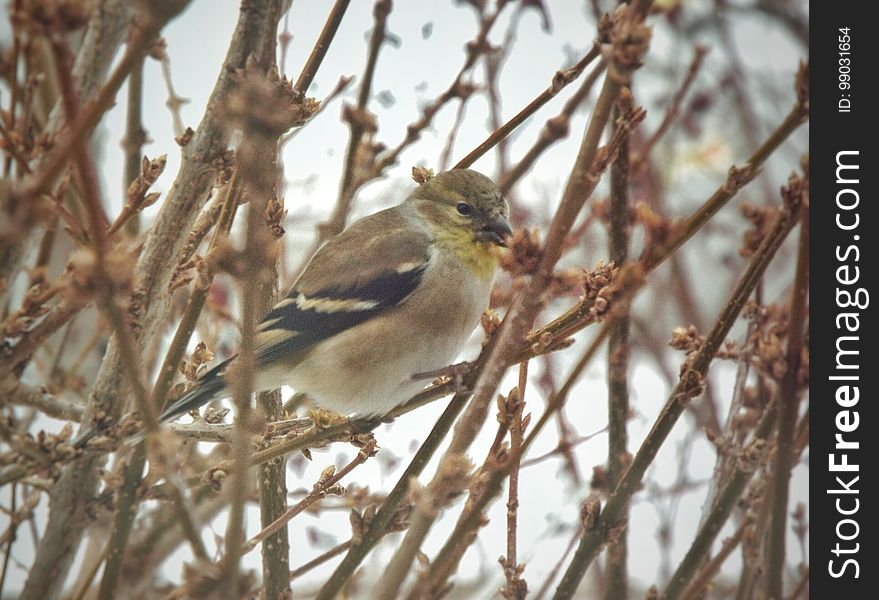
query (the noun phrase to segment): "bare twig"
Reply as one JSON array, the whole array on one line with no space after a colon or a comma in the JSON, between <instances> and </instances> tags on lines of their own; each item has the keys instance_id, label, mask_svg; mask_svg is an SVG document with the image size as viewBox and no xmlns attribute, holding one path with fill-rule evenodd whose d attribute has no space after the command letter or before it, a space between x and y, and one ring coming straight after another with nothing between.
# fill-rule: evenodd
<instances>
[{"instance_id":1,"label":"bare twig","mask_svg":"<svg viewBox=\"0 0 879 600\"><path fill-rule=\"evenodd\" d=\"M582 533L582 528L578 527L577 531L571 538L561 556L545 579L543 584L534 597L535 600L543 600L550 588L556 577L561 570L562 565L566 562L568 557L575 547Z\"/></svg>"},{"instance_id":2,"label":"bare twig","mask_svg":"<svg viewBox=\"0 0 879 600\"><path fill-rule=\"evenodd\" d=\"M124 154L123 191L126 195L129 185L141 174L141 159L142 149L147 139L147 134L143 127L142 116L143 88L143 76L144 58L140 57L139 64L133 67L128 84L128 91L126 111L126 129L122 144ZM139 231L140 227L139 218L135 215L126 223L126 233L133 238Z\"/></svg>"},{"instance_id":3,"label":"bare twig","mask_svg":"<svg viewBox=\"0 0 879 600\"><path fill-rule=\"evenodd\" d=\"M151 53L153 57L160 61L162 76L165 85L167 98L165 104L171 114L172 120L172 129L176 138L179 138L185 134L185 129L181 113L181 108L190 101L189 99L179 96L176 92L173 83L171 69L171 61L164 43L162 40L154 46Z\"/></svg>"},{"instance_id":4,"label":"bare twig","mask_svg":"<svg viewBox=\"0 0 879 600\"><path fill-rule=\"evenodd\" d=\"M285 527L273 534L262 547L262 563L264 597L271 599L289 595L290 585L289 573L290 545L288 533ZM286 457L260 465L257 480L259 493L260 519L262 526L266 527L282 515L287 508ZM278 260L276 257L271 266L271 275L269 280L264 282L258 293L256 310L259 318L263 318L271 309L277 299L278 271ZM281 397L281 390L263 391L257 395L257 402L265 414L268 430L284 417L284 409ZM280 163L276 167L280 181ZM274 189L274 195L278 194L280 190ZM280 153L281 140L277 145Z\"/></svg>"},{"instance_id":5,"label":"bare twig","mask_svg":"<svg viewBox=\"0 0 879 600\"><path fill-rule=\"evenodd\" d=\"M131 33L131 5L123 0L102 0L96 2L73 67L73 76L76 83L76 91L81 98L91 98L104 83L108 71L125 37ZM26 240L21 242L25 229L16 227L12 238L0 254L0 280L11 281L19 271L28 244ZM30 82L25 85L24 96L17 101L24 107L18 122L20 135L25 135L36 119L32 105L34 101L33 94L34 86L29 84L36 81L28 65L29 61L24 61ZM58 136L65 124L61 107L57 105L46 120L45 133L51 137ZM21 211L30 212L37 206L30 204L25 206L10 205L6 211L22 217ZM23 95L17 81L12 81L12 97ZM31 52L32 45L26 42L20 53ZM44 153L40 158L41 164L51 159ZM15 109L10 108L10 116L15 117ZM51 97L50 102L55 103L57 98ZM29 167L24 172L33 173Z\"/></svg>"},{"instance_id":6,"label":"bare twig","mask_svg":"<svg viewBox=\"0 0 879 600\"><path fill-rule=\"evenodd\" d=\"M524 432L530 420L530 414L527 420L523 418L528 367L528 360L520 364L519 379L514 403L508 401L514 409L509 417L510 447L510 459L507 510L507 547L506 556L499 559L504 571L506 585L500 592L508 600L522 600L526 597L528 589L527 583L520 577L525 566L518 563L517 554L517 533L519 498L518 500L519 480Z\"/></svg>"},{"instance_id":7,"label":"bare twig","mask_svg":"<svg viewBox=\"0 0 879 600\"><path fill-rule=\"evenodd\" d=\"M480 23L480 28L475 39L466 45L467 54L464 62L450 86L423 108L421 116L414 122L407 125L405 138L393 148L381 154L372 166L361 176L362 180L358 182L357 187L380 176L389 167L395 164L404 150L419 140L423 131L431 125L436 114L448 103L456 98L460 99L464 97L472 90L472 86L466 83L464 79L476 63L478 59L488 51L490 47L487 41L488 36L499 15L509 3L509 0L498 0L495 11L482 17Z\"/></svg>"},{"instance_id":8,"label":"bare twig","mask_svg":"<svg viewBox=\"0 0 879 600\"><path fill-rule=\"evenodd\" d=\"M608 343L607 371L608 387L608 489L614 489L628 464L628 444L629 394L628 385L630 352L628 309L614 320ZM609 255L614 264L624 265L628 258L631 223L631 208L629 200L629 140L627 135L621 143L617 157L611 165L610 178ZM625 600L628 596L627 549L627 536L625 531L617 535L608 549L603 582L603 597L607 600ZM621 96L621 100L632 101L631 93L627 87ZM615 116L619 117L623 111L618 107L615 111Z\"/></svg>"},{"instance_id":9,"label":"bare twig","mask_svg":"<svg viewBox=\"0 0 879 600\"><path fill-rule=\"evenodd\" d=\"M236 465L228 488L230 507L225 539L225 551L221 566L224 595L229 598L241 597L240 559L244 551L244 509L249 487L247 464L251 450L250 416L250 396L255 384L256 356L254 337L257 321L271 302L270 294L276 274L274 256L268 249L273 241L265 222L266 208L276 193L278 178L277 149L280 136L292 126L298 114L299 92L295 89L287 90L284 84L273 80L262 73L250 72L227 104L230 118L242 129L243 139L238 152L240 175L248 191L249 202L245 246L241 254L243 270L238 275L242 306L240 351L235 361L229 368L229 382L236 408L236 425L232 439L232 455ZM264 107L262 111L250 110L255 106Z\"/></svg>"},{"instance_id":10,"label":"bare twig","mask_svg":"<svg viewBox=\"0 0 879 600\"><path fill-rule=\"evenodd\" d=\"M488 138L458 162L454 168L468 168L476 161L523 123L570 83L577 79L590 63L600 56L600 46L596 43L591 48L573 67L557 71L553 77L550 85L512 118L490 134Z\"/></svg>"},{"instance_id":11,"label":"bare twig","mask_svg":"<svg viewBox=\"0 0 879 600\"><path fill-rule=\"evenodd\" d=\"M559 114L547 120L537 140L521 159L504 174L498 184L501 191L506 194L531 168L543 152L554 143L566 137L569 133L569 126L570 120L574 113L585 101L600 76L604 72L606 64L603 59L596 64L580 86L566 102Z\"/></svg>"},{"instance_id":12,"label":"bare twig","mask_svg":"<svg viewBox=\"0 0 879 600\"><path fill-rule=\"evenodd\" d=\"M352 541L349 540L334 547L312 560L295 569L291 570L289 576L291 580L295 579L301 576L320 565L343 553L351 547Z\"/></svg>"},{"instance_id":13,"label":"bare twig","mask_svg":"<svg viewBox=\"0 0 879 600\"><path fill-rule=\"evenodd\" d=\"M723 564L723 563L741 542L744 536L746 528L750 525L748 521L744 521L730 538L726 539L718 552L711 560L706 563L694 579L683 595L681 600L695 600L700 597L702 590L707 586Z\"/></svg>"},{"instance_id":14,"label":"bare twig","mask_svg":"<svg viewBox=\"0 0 879 600\"><path fill-rule=\"evenodd\" d=\"M454 149L455 141L462 126L467 112L468 101L472 96L472 94L466 94L461 98L456 111L454 120L447 136L445 144L440 154L437 164L440 171L444 171L448 170L450 160L452 151Z\"/></svg>"},{"instance_id":15,"label":"bare twig","mask_svg":"<svg viewBox=\"0 0 879 600\"><path fill-rule=\"evenodd\" d=\"M324 470L321 477L307 496L276 519L251 538L244 546L244 553L249 552L272 535L285 527L287 523L310 506L327 495L334 493L333 488L348 474L376 453L377 449L373 438L358 452L354 459L337 472L332 466Z\"/></svg>"},{"instance_id":16,"label":"bare twig","mask_svg":"<svg viewBox=\"0 0 879 600\"><path fill-rule=\"evenodd\" d=\"M129 457L129 464L125 474L125 479L117 497L113 531L108 546L108 561L104 572L118 573L121 568L125 550L136 512L136 490L140 483L147 456L145 445L141 441ZM160 370L157 381L153 388L150 404L159 413L164 407L179 365L204 304L213 274L209 273L198 279ZM222 212L210 246L215 247L221 237L228 233L234 217L240 190L235 176L222 192ZM194 533L191 520L185 507L186 502L184 492L176 485L171 484L171 490L183 529L187 533L195 555L205 560L207 555L199 534ZM110 553L109 548L117 549Z\"/></svg>"},{"instance_id":17,"label":"bare twig","mask_svg":"<svg viewBox=\"0 0 879 600\"><path fill-rule=\"evenodd\" d=\"M654 247L634 265L632 271L642 275L634 278L634 284L625 292L632 295L643 283L643 275L657 268L697 232L751 180L766 160L808 117L808 66L803 64L798 74L796 82L797 100L791 110L782 122L767 138L742 167L732 167L725 182L687 219L674 228L666 240ZM528 340L533 344L542 339L563 340L594 321L594 314L591 310L591 300L586 298L546 325L528 334Z\"/></svg>"},{"instance_id":18,"label":"bare twig","mask_svg":"<svg viewBox=\"0 0 879 600\"><path fill-rule=\"evenodd\" d=\"M801 198L801 226L796 276L790 307L789 328L787 335L787 369L781 384L777 442L773 474L773 493L766 561L767 591L769 598L783 598L785 550L785 539L787 532L787 513L790 477L793 466L796 425L799 411L800 367L802 350L805 342L804 334L806 321L809 272L809 235L808 184L801 179L792 178L788 190L788 194L799 194Z\"/></svg>"},{"instance_id":19,"label":"bare twig","mask_svg":"<svg viewBox=\"0 0 879 600\"><path fill-rule=\"evenodd\" d=\"M47 415L59 419L77 421L81 420L84 410L84 406L54 396L43 388L31 386L23 383L10 374L0 379L0 397L3 403L15 404L33 407Z\"/></svg>"},{"instance_id":20,"label":"bare twig","mask_svg":"<svg viewBox=\"0 0 879 600\"><path fill-rule=\"evenodd\" d=\"M119 283L107 270L106 260L108 253L108 220L105 212L94 165L88 152L80 151L75 154L74 159L82 194L82 199L89 224L89 235L93 245L95 269L95 286L98 291L98 302L118 340L123 366L137 405L149 430L154 430L158 424L144 385L129 326L117 303L116 294L125 290L119 288ZM59 36L50 36L50 45L55 58L56 74L60 82L62 105L70 121L80 113L79 101L71 75L72 57L63 38Z\"/></svg>"},{"instance_id":21,"label":"bare twig","mask_svg":"<svg viewBox=\"0 0 879 600\"><path fill-rule=\"evenodd\" d=\"M810 569L804 567L801 577L794 590L789 597L789 600L798 600L803 593L808 589Z\"/></svg>"},{"instance_id":22,"label":"bare twig","mask_svg":"<svg viewBox=\"0 0 879 600\"><path fill-rule=\"evenodd\" d=\"M8 529L3 535L5 544L5 548L2 569L0 569L0 595L5 585L9 562L12 551L12 547L16 539L16 532L20 522L15 517L17 514L17 496L18 492L17 483L13 483L10 489L10 514L13 518L11 523L9 524Z\"/></svg>"},{"instance_id":23,"label":"bare twig","mask_svg":"<svg viewBox=\"0 0 879 600\"><path fill-rule=\"evenodd\" d=\"M636 174L644 164L658 141L667 131L679 114L682 103L694 81L701 67L703 61L708 51L706 47L697 44L694 49L693 57L683 81L674 96L669 107L657 129L644 144L632 161L631 171Z\"/></svg>"},{"instance_id":24,"label":"bare twig","mask_svg":"<svg viewBox=\"0 0 879 600\"><path fill-rule=\"evenodd\" d=\"M373 7L374 22L370 38L366 63L358 90L356 107L345 106L343 110L343 118L349 124L350 133L337 201L329 220L318 228L318 237L311 251L306 255L307 259L328 239L339 233L344 229L358 185L355 180L355 170L358 165L358 157L365 134L373 134L375 127L374 118L368 111L368 105L372 92L372 84L380 50L386 38L387 20L392 7L392 0L378 0Z\"/></svg>"},{"instance_id":25,"label":"bare twig","mask_svg":"<svg viewBox=\"0 0 879 600\"><path fill-rule=\"evenodd\" d=\"M324 27L307 60L294 86L295 92L300 99L304 99L307 92L328 50L349 4L351 0L336 0L333 5Z\"/></svg>"},{"instance_id":26,"label":"bare twig","mask_svg":"<svg viewBox=\"0 0 879 600\"><path fill-rule=\"evenodd\" d=\"M354 76L348 76L342 75L330 93L321 100L319 108L312 115L311 120L314 120L317 116L325 111L350 85L354 80ZM284 147L298 135L304 128L300 127L292 130L282 136L279 145L279 154L282 154Z\"/></svg>"}]
</instances>

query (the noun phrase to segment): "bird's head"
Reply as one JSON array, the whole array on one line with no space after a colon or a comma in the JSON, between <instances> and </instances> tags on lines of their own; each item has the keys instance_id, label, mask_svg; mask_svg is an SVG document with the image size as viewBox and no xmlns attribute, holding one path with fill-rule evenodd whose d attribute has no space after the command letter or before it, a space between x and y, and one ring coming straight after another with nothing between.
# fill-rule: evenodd
<instances>
[{"instance_id":1,"label":"bird's head","mask_svg":"<svg viewBox=\"0 0 879 600\"><path fill-rule=\"evenodd\" d=\"M482 244L505 246L505 238L512 233L508 218L508 207L497 186L490 178L475 171L467 169L457 169L437 174L419 186L410 196L410 200L417 203L417 208L433 226L443 232Z\"/></svg>"}]
</instances>

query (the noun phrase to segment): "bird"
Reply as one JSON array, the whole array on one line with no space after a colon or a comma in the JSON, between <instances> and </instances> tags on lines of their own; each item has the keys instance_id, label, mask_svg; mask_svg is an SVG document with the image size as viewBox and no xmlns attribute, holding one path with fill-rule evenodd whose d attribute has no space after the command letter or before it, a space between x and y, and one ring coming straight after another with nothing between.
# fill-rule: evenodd
<instances>
[{"instance_id":1,"label":"bird","mask_svg":"<svg viewBox=\"0 0 879 600\"><path fill-rule=\"evenodd\" d=\"M511 233L508 206L493 179L471 169L457 169L433 175L413 190L401 203L358 220L319 248L285 296L266 315L256 329L254 339L255 357L254 392L287 386L307 395L317 407L348 416L379 419L423 389L426 381L419 374L437 372L451 364L473 332L488 306L498 260L497 247L503 247ZM189 391L166 408L158 420L168 422L215 399L231 395L225 375L235 356L206 372Z\"/></svg>"}]
</instances>

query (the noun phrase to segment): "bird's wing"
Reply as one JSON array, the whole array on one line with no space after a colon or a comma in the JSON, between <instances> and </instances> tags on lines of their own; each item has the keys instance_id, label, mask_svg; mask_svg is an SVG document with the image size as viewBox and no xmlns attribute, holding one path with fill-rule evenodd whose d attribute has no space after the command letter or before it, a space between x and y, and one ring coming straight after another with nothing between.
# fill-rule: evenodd
<instances>
[{"instance_id":1,"label":"bird's wing","mask_svg":"<svg viewBox=\"0 0 879 600\"><path fill-rule=\"evenodd\" d=\"M328 242L317 252L293 287L262 321L255 337L257 368L279 362L293 363L314 344L352 327L402 303L418 286L430 261L430 240L427 235L412 227L397 207L377 213L358 222ZM163 423L202 405L224 391L224 370L234 360L233 356L203 375L197 386L165 410L161 416Z\"/></svg>"},{"instance_id":2,"label":"bird's wing","mask_svg":"<svg viewBox=\"0 0 879 600\"><path fill-rule=\"evenodd\" d=\"M255 340L258 367L271 364L280 359L294 360L314 344L352 327L402 303L420 284L430 260L430 240L427 234L414 227L396 207L366 217L326 243L313 257L300 277L287 294L261 322Z\"/></svg>"}]
</instances>

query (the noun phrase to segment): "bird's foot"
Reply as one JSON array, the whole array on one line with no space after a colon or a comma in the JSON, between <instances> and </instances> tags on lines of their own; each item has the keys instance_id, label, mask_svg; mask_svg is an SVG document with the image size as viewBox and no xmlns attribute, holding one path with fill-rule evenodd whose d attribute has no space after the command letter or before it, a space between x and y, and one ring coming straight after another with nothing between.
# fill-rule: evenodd
<instances>
[{"instance_id":1,"label":"bird's foot","mask_svg":"<svg viewBox=\"0 0 879 600\"><path fill-rule=\"evenodd\" d=\"M431 371L416 374L412 376L412 380L447 378L451 381L456 394L469 391L467 387L464 383L464 376L472 370L473 362L465 361Z\"/></svg>"},{"instance_id":2,"label":"bird's foot","mask_svg":"<svg viewBox=\"0 0 879 600\"><path fill-rule=\"evenodd\" d=\"M412 375L413 380L435 379L445 377L456 380L461 380L465 374L469 372L472 367L473 363L466 361L458 363L437 369Z\"/></svg>"}]
</instances>

